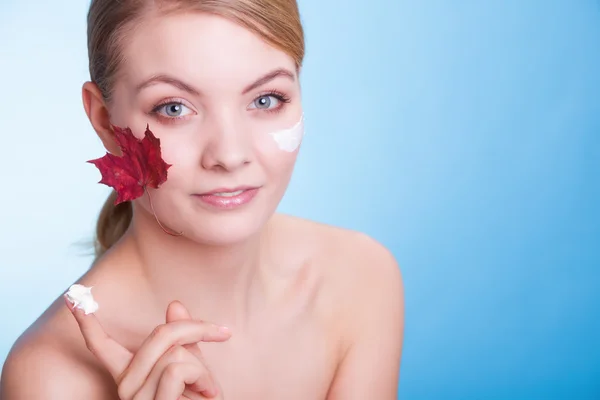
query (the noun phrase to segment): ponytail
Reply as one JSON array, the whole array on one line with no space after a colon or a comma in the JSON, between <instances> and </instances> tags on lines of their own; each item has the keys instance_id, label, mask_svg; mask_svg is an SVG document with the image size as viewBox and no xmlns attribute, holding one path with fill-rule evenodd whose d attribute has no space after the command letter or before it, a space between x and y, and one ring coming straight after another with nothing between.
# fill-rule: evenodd
<instances>
[{"instance_id":1,"label":"ponytail","mask_svg":"<svg viewBox=\"0 0 600 400\"><path fill-rule=\"evenodd\" d=\"M130 224L132 217L132 207L131 202L127 201L116 205L114 203L116 199L117 193L113 190L105 202L99 215L96 228L95 251L97 259L112 246L124 235Z\"/></svg>"}]
</instances>

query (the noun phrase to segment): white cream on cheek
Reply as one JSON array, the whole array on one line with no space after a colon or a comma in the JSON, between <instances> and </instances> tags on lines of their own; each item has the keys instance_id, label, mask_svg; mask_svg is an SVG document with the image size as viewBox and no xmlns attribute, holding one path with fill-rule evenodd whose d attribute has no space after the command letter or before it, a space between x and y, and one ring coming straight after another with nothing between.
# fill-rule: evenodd
<instances>
[{"instance_id":1,"label":"white cream on cheek","mask_svg":"<svg viewBox=\"0 0 600 400\"><path fill-rule=\"evenodd\" d=\"M304 134L304 115L302 114L301 118L295 125L290 128L281 130L274 132L268 133L275 141L280 149L287 152L292 152L296 150L302 141Z\"/></svg>"},{"instance_id":2,"label":"white cream on cheek","mask_svg":"<svg viewBox=\"0 0 600 400\"><path fill-rule=\"evenodd\" d=\"M93 313L97 311L99 307L97 302L95 302L91 292L92 287L87 287L83 285L77 284L73 284L69 289L66 294L67 299L73 304L75 308L82 309L86 315Z\"/></svg>"}]
</instances>

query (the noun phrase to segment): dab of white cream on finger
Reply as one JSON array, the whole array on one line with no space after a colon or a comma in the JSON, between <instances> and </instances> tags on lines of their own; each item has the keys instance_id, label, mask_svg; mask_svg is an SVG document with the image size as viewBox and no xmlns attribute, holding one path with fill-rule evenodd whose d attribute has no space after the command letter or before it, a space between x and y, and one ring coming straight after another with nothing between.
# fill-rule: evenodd
<instances>
[{"instance_id":1,"label":"dab of white cream on finger","mask_svg":"<svg viewBox=\"0 0 600 400\"><path fill-rule=\"evenodd\" d=\"M91 292L92 287L87 287L83 285L79 284L73 284L69 289L66 294L67 299L75 306L73 307L83 310L86 315L93 313L97 311L99 307L98 303L95 301Z\"/></svg>"},{"instance_id":2,"label":"dab of white cream on finger","mask_svg":"<svg viewBox=\"0 0 600 400\"><path fill-rule=\"evenodd\" d=\"M295 125L290 128L281 130L274 132L268 133L275 141L280 149L287 152L293 152L298 148L302 141L304 134L304 115L302 114L301 118Z\"/></svg>"}]
</instances>

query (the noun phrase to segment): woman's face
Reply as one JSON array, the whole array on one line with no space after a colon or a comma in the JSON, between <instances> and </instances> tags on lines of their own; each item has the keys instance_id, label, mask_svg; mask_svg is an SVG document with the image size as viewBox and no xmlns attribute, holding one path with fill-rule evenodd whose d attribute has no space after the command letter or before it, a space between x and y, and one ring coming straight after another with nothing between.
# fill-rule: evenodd
<instances>
[{"instance_id":1,"label":"woman's face","mask_svg":"<svg viewBox=\"0 0 600 400\"><path fill-rule=\"evenodd\" d=\"M146 125L160 139L163 159L170 164L167 181L151 193L154 210L163 224L195 241L219 244L236 242L258 231L275 210L289 183L297 153L296 145L281 150L271 133L295 127L295 133L300 135L303 128L300 88L294 60L288 55L264 42L260 37L238 25L220 17L196 13L187 13L147 20L126 38L123 50L124 60L109 108L110 123L122 127L130 127L137 137L142 138ZM211 192L229 192L237 189L245 191L231 198L232 193L206 195ZM146 198L137 204L150 212Z\"/></svg>"}]
</instances>

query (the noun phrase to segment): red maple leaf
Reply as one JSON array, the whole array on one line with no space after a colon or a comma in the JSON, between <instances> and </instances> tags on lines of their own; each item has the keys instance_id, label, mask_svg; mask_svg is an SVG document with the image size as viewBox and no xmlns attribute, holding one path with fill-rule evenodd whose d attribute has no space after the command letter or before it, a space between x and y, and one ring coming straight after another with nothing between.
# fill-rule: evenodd
<instances>
[{"instance_id":1,"label":"red maple leaf","mask_svg":"<svg viewBox=\"0 0 600 400\"><path fill-rule=\"evenodd\" d=\"M167 171L172 165L165 162L161 157L160 139L156 138L147 124L144 137L141 141L134 136L130 128L121 128L113 126L116 141L122 152L122 156L116 156L107 152L103 157L87 161L95 165L100 171L102 178L98 183L104 184L115 189L117 193L115 205L141 197L145 191L148 195L151 207L154 212L148 187L157 188L167 180ZM161 228L167 232L154 213L155 217Z\"/></svg>"},{"instance_id":2,"label":"red maple leaf","mask_svg":"<svg viewBox=\"0 0 600 400\"><path fill-rule=\"evenodd\" d=\"M98 182L114 188L117 192L116 205L122 202L133 200L142 196L146 187L158 188L167 178L167 169L172 166L166 163L161 157L160 140L154 136L147 125L144 138L140 140L134 136L130 128L124 128L114 127L115 138L122 152L122 156L118 156L108 153L103 157L87 161L93 164L101 171L102 179Z\"/></svg>"}]
</instances>

